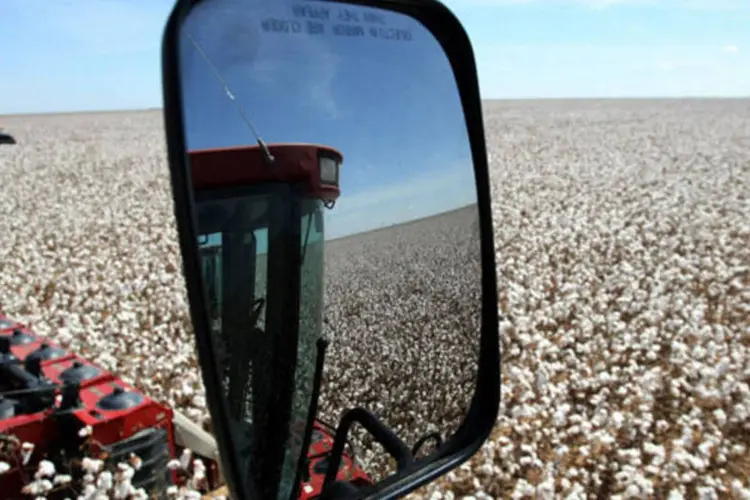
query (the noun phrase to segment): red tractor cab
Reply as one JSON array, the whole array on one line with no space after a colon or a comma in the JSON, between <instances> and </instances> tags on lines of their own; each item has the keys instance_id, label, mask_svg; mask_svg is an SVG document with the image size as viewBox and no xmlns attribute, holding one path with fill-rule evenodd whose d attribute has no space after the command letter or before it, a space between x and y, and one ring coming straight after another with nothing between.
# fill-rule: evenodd
<instances>
[{"instance_id":1,"label":"red tractor cab","mask_svg":"<svg viewBox=\"0 0 750 500\"><path fill-rule=\"evenodd\" d=\"M343 158L340 152L327 146L290 143L189 151L189 155L205 293L220 375L222 396L230 422L213 423L229 426L234 455L230 458L244 474L249 487L265 497L288 497L295 492L301 499L318 496L326 470L326 451L334 442L328 428L315 420L324 346L322 339L324 259L324 208L332 208L340 194L339 171ZM338 478L363 484L370 481L351 459L342 461ZM298 461L305 446L309 453Z\"/></svg>"},{"instance_id":2,"label":"red tractor cab","mask_svg":"<svg viewBox=\"0 0 750 500\"><path fill-rule=\"evenodd\" d=\"M340 194L339 181L339 173L343 158L342 154L335 149L325 146L300 143L271 144L266 148L259 146L247 146L228 148L196 150L189 152L193 189L202 190L220 187L230 187L258 185L268 183L300 184L307 196L332 205Z\"/></svg>"}]
</instances>

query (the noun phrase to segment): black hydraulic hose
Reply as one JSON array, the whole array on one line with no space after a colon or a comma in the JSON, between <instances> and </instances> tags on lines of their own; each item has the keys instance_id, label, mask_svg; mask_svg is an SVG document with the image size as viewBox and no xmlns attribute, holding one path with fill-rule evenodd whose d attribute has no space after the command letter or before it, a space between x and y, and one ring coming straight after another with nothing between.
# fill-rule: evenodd
<instances>
[{"instance_id":1,"label":"black hydraulic hose","mask_svg":"<svg viewBox=\"0 0 750 500\"><path fill-rule=\"evenodd\" d=\"M56 390L63 388L63 385L57 384L51 384L47 385L41 385L36 387L23 389L4 391L0 391L0 395L4 397L10 397L41 393L42 392L56 392Z\"/></svg>"},{"instance_id":2,"label":"black hydraulic hose","mask_svg":"<svg viewBox=\"0 0 750 500\"><path fill-rule=\"evenodd\" d=\"M308 451L310 447L310 443L317 412L325 358L325 352L329 343L327 339L320 337L316 343L317 352L316 365L313 384L313 390L310 402L307 422L300 455L293 489L290 498L292 500L298 498L304 472L309 466L309 462Z\"/></svg>"}]
</instances>

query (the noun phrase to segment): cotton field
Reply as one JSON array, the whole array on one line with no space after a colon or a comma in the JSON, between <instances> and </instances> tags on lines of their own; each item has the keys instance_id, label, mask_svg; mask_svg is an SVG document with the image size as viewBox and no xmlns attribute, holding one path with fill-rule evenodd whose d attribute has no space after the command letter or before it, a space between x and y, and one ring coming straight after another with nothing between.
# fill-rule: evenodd
<instances>
[{"instance_id":1,"label":"cotton field","mask_svg":"<svg viewBox=\"0 0 750 500\"><path fill-rule=\"evenodd\" d=\"M472 495L476 498L750 498L750 147L750 101L687 101L486 103L486 121L493 191L503 347L502 411L490 442L467 464L425 491Z\"/></svg>"},{"instance_id":2,"label":"cotton field","mask_svg":"<svg viewBox=\"0 0 750 500\"><path fill-rule=\"evenodd\" d=\"M428 498L750 498L750 101L610 101L487 102L485 120L492 184L503 359L502 407L492 438L469 462L413 495ZM206 422L207 416L193 345L172 211L161 114L156 111L0 118L0 126L14 135L20 144L0 148L0 310L124 377L154 397L179 407L197 421ZM328 285L329 317L336 332L342 332L353 314L334 285ZM359 388L353 373L332 383L328 404L347 404ZM426 398L422 407L438 412L443 408L428 397L445 397L445 391L426 392L424 379L414 387ZM391 311L430 316L406 295ZM388 394L390 418L415 418L394 405L414 402ZM417 360L409 347L382 352L404 353ZM450 325L449 306L440 326ZM357 255L361 265L370 263L365 253ZM428 368L425 377L441 373Z\"/></svg>"},{"instance_id":3,"label":"cotton field","mask_svg":"<svg viewBox=\"0 0 750 500\"><path fill-rule=\"evenodd\" d=\"M444 439L454 433L469 409L477 372L481 317L481 255L477 205L472 205L413 222L327 242L326 251L326 329L331 341L327 354L319 417L331 423L339 422L344 409L364 406L389 426L411 449L422 436L437 431ZM357 426L352 439L369 474L377 479L395 471L395 465L383 448ZM432 451L428 442L423 451Z\"/></svg>"}]
</instances>

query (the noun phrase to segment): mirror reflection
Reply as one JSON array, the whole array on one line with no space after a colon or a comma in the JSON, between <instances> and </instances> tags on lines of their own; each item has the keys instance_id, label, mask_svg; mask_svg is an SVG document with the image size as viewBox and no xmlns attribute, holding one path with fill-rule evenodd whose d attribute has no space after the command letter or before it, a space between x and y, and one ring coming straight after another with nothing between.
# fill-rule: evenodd
<instances>
[{"instance_id":1,"label":"mirror reflection","mask_svg":"<svg viewBox=\"0 0 750 500\"><path fill-rule=\"evenodd\" d=\"M474 172L463 112L452 69L440 45L424 27L406 15L330 2L211 0L198 4L181 28L180 61L185 127L206 298L222 381L222 398L232 421L212 424L229 426L247 484L269 497L316 496L326 473L337 461L330 455L336 428L347 410L363 407L387 427L419 458L428 455L452 435L466 415L474 390L481 321L481 278L480 241ZM337 478L360 484L379 481L398 470L397 459L361 425L355 424L348 434Z\"/></svg>"}]
</instances>

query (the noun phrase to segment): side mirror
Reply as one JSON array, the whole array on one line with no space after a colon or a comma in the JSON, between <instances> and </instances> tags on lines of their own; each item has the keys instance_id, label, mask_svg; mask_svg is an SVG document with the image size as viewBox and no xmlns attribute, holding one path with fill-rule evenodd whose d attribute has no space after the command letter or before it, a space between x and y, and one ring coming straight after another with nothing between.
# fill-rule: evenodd
<instances>
[{"instance_id":1,"label":"side mirror","mask_svg":"<svg viewBox=\"0 0 750 500\"><path fill-rule=\"evenodd\" d=\"M359 498L398 498L450 471L471 457L487 439L498 415L500 392L497 292L489 177L474 54L465 31L447 7L434 0L178 0L167 22L162 52L164 114L175 211L193 325L209 410L225 476L234 499ZM213 261L201 255L199 243L211 241Z\"/></svg>"}]
</instances>

